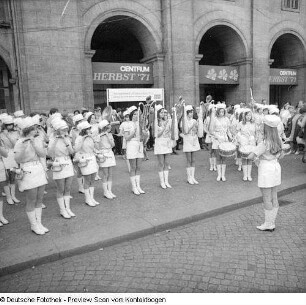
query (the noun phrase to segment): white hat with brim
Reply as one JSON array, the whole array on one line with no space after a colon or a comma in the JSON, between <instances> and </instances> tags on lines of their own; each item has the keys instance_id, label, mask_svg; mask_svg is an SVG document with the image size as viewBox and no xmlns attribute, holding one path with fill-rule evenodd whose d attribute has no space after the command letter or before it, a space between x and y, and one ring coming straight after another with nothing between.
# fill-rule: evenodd
<instances>
[{"instance_id":1,"label":"white hat with brim","mask_svg":"<svg viewBox=\"0 0 306 305\"><path fill-rule=\"evenodd\" d=\"M24 116L24 114L23 110L19 110L14 112L14 116L15 118Z\"/></svg>"},{"instance_id":2,"label":"white hat with brim","mask_svg":"<svg viewBox=\"0 0 306 305\"><path fill-rule=\"evenodd\" d=\"M159 104L158 103L155 107L156 112L164 108L163 107L163 106Z\"/></svg>"},{"instance_id":3,"label":"white hat with brim","mask_svg":"<svg viewBox=\"0 0 306 305\"><path fill-rule=\"evenodd\" d=\"M77 127L79 131L80 129L80 131L86 129L88 129L92 127L87 121L83 121L80 123L79 124Z\"/></svg>"},{"instance_id":4,"label":"white hat with brim","mask_svg":"<svg viewBox=\"0 0 306 305\"><path fill-rule=\"evenodd\" d=\"M52 125L55 130L64 129L68 128L68 126L66 122L64 120L60 119L55 119L52 123Z\"/></svg>"},{"instance_id":5,"label":"white hat with brim","mask_svg":"<svg viewBox=\"0 0 306 305\"><path fill-rule=\"evenodd\" d=\"M75 125L77 121L78 122L84 120L84 118L82 114L78 114L74 116L73 118L73 122Z\"/></svg>"},{"instance_id":6,"label":"white hat with brim","mask_svg":"<svg viewBox=\"0 0 306 305\"><path fill-rule=\"evenodd\" d=\"M0 120L2 121L9 115L6 113L1 113L0 116Z\"/></svg>"},{"instance_id":7,"label":"white hat with brim","mask_svg":"<svg viewBox=\"0 0 306 305\"><path fill-rule=\"evenodd\" d=\"M235 104L234 107L235 110L241 107L240 104Z\"/></svg>"},{"instance_id":8,"label":"white hat with brim","mask_svg":"<svg viewBox=\"0 0 306 305\"><path fill-rule=\"evenodd\" d=\"M135 110L137 110L137 107L136 106L132 106L130 107L126 110L130 113L129 114Z\"/></svg>"},{"instance_id":9,"label":"white hat with brim","mask_svg":"<svg viewBox=\"0 0 306 305\"><path fill-rule=\"evenodd\" d=\"M279 114L280 112L276 105L269 105L269 114L271 114L275 113Z\"/></svg>"},{"instance_id":10,"label":"white hat with brim","mask_svg":"<svg viewBox=\"0 0 306 305\"><path fill-rule=\"evenodd\" d=\"M102 129L107 126L109 125L109 124L108 120L105 119L101 121L98 125L99 128Z\"/></svg>"},{"instance_id":11,"label":"white hat with brim","mask_svg":"<svg viewBox=\"0 0 306 305\"><path fill-rule=\"evenodd\" d=\"M266 124L268 126L272 127L276 127L281 123L281 119L277 116L273 115L267 115L265 116L264 117L264 124Z\"/></svg>"},{"instance_id":12,"label":"white hat with brim","mask_svg":"<svg viewBox=\"0 0 306 305\"><path fill-rule=\"evenodd\" d=\"M123 112L123 115L124 117L130 114L128 110L127 110Z\"/></svg>"},{"instance_id":13,"label":"white hat with brim","mask_svg":"<svg viewBox=\"0 0 306 305\"><path fill-rule=\"evenodd\" d=\"M2 123L6 125L13 124L14 124L14 120L12 116L6 115L8 116L6 116L2 119Z\"/></svg>"},{"instance_id":14,"label":"white hat with brim","mask_svg":"<svg viewBox=\"0 0 306 305\"><path fill-rule=\"evenodd\" d=\"M223 103L219 103L221 104L217 104L216 107L218 109L225 109L226 107L227 106Z\"/></svg>"},{"instance_id":15,"label":"white hat with brim","mask_svg":"<svg viewBox=\"0 0 306 305\"><path fill-rule=\"evenodd\" d=\"M193 106L191 105L186 105L185 107L185 111L188 111L193 110Z\"/></svg>"},{"instance_id":16,"label":"white hat with brim","mask_svg":"<svg viewBox=\"0 0 306 305\"><path fill-rule=\"evenodd\" d=\"M93 112L87 112L84 114L84 117L87 121L92 114L93 116Z\"/></svg>"},{"instance_id":17,"label":"white hat with brim","mask_svg":"<svg viewBox=\"0 0 306 305\"><path fill-rule=\"evenodd\" d=\"M41 118L39 114L38 114L34 116L33 115L32 119L35 123L35 125L39 125L40 124L40 120Z\"/></svg>"},{"instance_id":18,"label":"white hat with brim","mask_svg":"<svg viewBox=\"0 0 306 305\"><path fill-rule=\"evenodd\" d=\"M35 126L35 121L30 117L25 117L27 118L23 118L21 122L20 120L19 126L22 130L26 128L28 128L34 126Z\"/></svg>"}]
</instances>

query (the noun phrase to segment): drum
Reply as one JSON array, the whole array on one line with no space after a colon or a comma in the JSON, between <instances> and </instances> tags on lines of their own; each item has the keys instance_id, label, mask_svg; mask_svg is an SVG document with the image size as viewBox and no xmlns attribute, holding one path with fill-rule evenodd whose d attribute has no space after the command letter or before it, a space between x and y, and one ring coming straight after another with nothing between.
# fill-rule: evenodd
<instances>
[{"instance_id":1,"label":"drum","mask_svg":"<svg viewBox=\"0 0 306 305\"><path fill-rule=\"evenodd\" d=\"M219 145L219 153L221 157L230 157L235 155L236 151L236 145L231 142L224 142Z\"/></svg>"},{"instance_id":2,"label":"drum","mask_svg":"<svg viewBox=\"0 0 306 305\"><path fill-rule=\"evenodd\" d=\"M291 148L290 144L286 144L288 143L282 145L282 149L285 155L286 155L290 154L291 150Z\"/></svg>"},{"instance_id":3,"label":"drum","mask_svg":"<svg viewBox=\"0 0 306 305\"><path fill-rule=\"evenodd\" d=\"M249 154L253 152L255 148L255 146L251 145L243 145L245 146L241 146L239 149L240 155L241 153L241 158L247 159L245 158L247 158Z\"/></svg>"}]
</instances>

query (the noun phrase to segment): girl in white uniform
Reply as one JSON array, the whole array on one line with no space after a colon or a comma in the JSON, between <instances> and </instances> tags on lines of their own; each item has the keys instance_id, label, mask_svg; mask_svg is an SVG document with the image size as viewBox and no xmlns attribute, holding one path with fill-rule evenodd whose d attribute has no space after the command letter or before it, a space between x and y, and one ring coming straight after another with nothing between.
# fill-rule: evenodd
<instances>
[{"instance_id":1,"label":"girl in white uniform","mask_svg":"<svg viewBox=\"0 0 306 305\"><path fill-rule=\"evenodd\" d=\"M250 109L244 109L243 117L242 121L238 124L238 129L237 127L238 132L237 137L239 148L248 145L256 146L256 126L254 122L253 123L252 112ZM243 158L242 160L243 180L244 181L252 181L251 173L252 171L252 160L247 159Z\"/></svg>"},{"instance_id":2,"label":"girl in white uniform","mask_svg":"<svg viewBox=\"0 0 306 305\"><path fill-rule=\"evenodd\" d=\"M6 148L4 146L2 141L0 139L0 184L1 190L4 185L7 179L6 174L6 170L3 162L1 157L7 158L6 157L8 156L8 152ZM7 219L3 216L3 199L1 193L0 194L0 227L2 227L4 225L9 223Z\"/></svg>"},{"instance_id":3,"label":"girl in white uniform","mask_svg":"<svg viewBox=\"0 0 306 305\"><path fill-rule=\"evenodd\" d=\"M113 167L116 166L116 162L114 154L112 150L115 144L111 131L111 127L108 121L105 119L98 124L99 132L96 142L97 156L97 160L100 168L102 172L102 185L104 193L104 197L108 199L113 199L117 197L112 192L112 177Z\"/></svg>"},{"instance_id":4,"label":"girl in white uniform","mask_svg":"<svg viewBox=\"0 0 306 305\"><path fill-rule=\"evenodd\" d=\"M37 138L37 132L35 127L35 123L31 117L26 117L19 125L22 130L22 136L16 143L14 148L15 160L20 166L20 168L23 173L22 179L18 180L19 191L25 192L26 204L26 212L30 222L32 231L38 235L42 235L48 232L49 230L41 224L42 210L42 201L46 184L48 183L46 173L44 168L40 161L40 158L44 158L46 153L41 141Z\"/></svg>"},{"instance_id":5,"label":"girl in white uniform","mask_svg":"<svg viewBox=\"0 0 306 305\"><path fill-rule=\"evenodd\" d=\"M57 189L57 200L60 210L60 215L65 218L69 219L76 216L71 210L70 205L70 192L73 179L74 175L74 170L70 155L74 153L70 137L68 135L68 126L66 122L61 119L58 119L54 121L53 120L52 125L55 130L55 137L51 137L48 147L48 154L53 160L52 168L51 169L53 172L53 179L55 182Z\"/></svg>"},{"instance_id":6,"label":"girl in white uniform","mask_svg":"<svg viewBox=\"0 0 306 305\"><path fill-rule=\"evenodd\" d=\"M135 195L138 195L146 193L140 188L140 172L141 162L144 157L143 147L143 143L140 139L140 132L139 119L138 121L139 114L136 107L134 106L129 108L130 115L130 121L126 125L124 129L124 136L126 140L127 144L126 153L130 166L130 179L132 186L132 190Z\"/></svg>"},{"instance_id":7,"label":"girl in white uniform","mask_svg":"<svg viewBox=\"0 0 306 305\"><path fill-rule=\"evenodd\" d=\"M6 170L7 176L7 184L3 187L6 197L7 203L9 204L20 203L20 200L17 199L15 195L15 172L10 170L18 167L18 165L14 159L14 154L13 150L15 145L17 141L20 137L20 135L18 131L14 129L14 122L13 117L9 116L5 116L2 121L3 123L2 130L0 134L0 138L3 142L4 146L7 150L8 154L7 158L2 157L4 165Z\"/></svg>"},{"instance_id":8,"label":"girl in white uniform","mask_svg":"<svg viewBox=\"0 0 306 305\"><path fill-rule=\"evenodd\" d=\"M217 169L216 157L212 148L212 137L209 130L209 125L210 127L212 109L214 106L213 104L209 104L208 108L208 112L206 117L204 121L204 130L206 134L205 141L205 142L207 145L209 151L209 155L210 171L216 171Z\"/></svg>"},{"instance_id":9,"label":"girl in white uniform","mask_svg":"<svg viewBox=\"0 0 306 305\"><path fill-rule=\"evenodd\" d=\"M94 152L95 150L95 143L93 138L91 135L91 125L86 121L82 121L84 122L79 123L78 128L80 132L79 136L75 139L75 145L74 149L76 153L75 159L78 163L78 165L84 178L84 184L85 202L90 206L95 206L101 204L94 199L94 183L96 174L98 170L98 166Z\"/></svg>"},{"instance_id":10,"label":"girl in white uniform","mask_svg":"<svg viewBox=\"0 0 306 305\"><path fill-rule=\"evenodd\" d=\"M200 150L200 145L198 139L198 123L193 117L194 112L192 105L186 105L184 110L183 131L182 138L183 136L183 152L185 152L187 163L186 171L187 173L187 180L189 184L198 184L198 182L195 178L195 152Z\"/></svg>"},{"instance_id":11,"label":"girl in white uniform","mask_svg":"<svg viewBox=\"0 0 306 305\"><path fill-rule=\"evenodd\" d=\"M221 143L228 142L231 136L230 131L230 122L226 115L225 104L216 104L216 110L213 109L211 125L210 126L210 131L213 137L212 144L212 148L217 156L217 173L218 171L217 181L226 181L225 174L226 170L226 166L225 159L219 153L219 146Z\"/></svg>"},{"instance_id":12,"label":"girl in white uniform","mask_svg":"<svg viewBox=\"0 0 306 305\"><path fill-rule=\"evenodd\" d=\"M279 206L277 194L277 188L281 183L281 167L278 160L283 157L282 146L281 140L278 135L277 126L281 121L279 117L272 115L266 115L264 119L264 140L256 147L255 151L248 156L249 160L255 157L259 159L258 172L258 186L261 191L263 199L265 216L265 222L261 226L257 226L258 229L262 231L273 231L275 228L275 220L278 212Z\"/></svg>"},{"instance_id":13,"label":"girl in white uniform","mask_svg":"<svg viewBox=\"0 0 306 305\"><path fill-rule=\"evenodd\" d=\"M160 105L155 105L155 119L154 126L155 138L154 153L157 157L158 161L158 172L160 180L160 184L163 189L172 188L168 181L169 173L169 157L172 152L172 147L173 142L171 138L171 132L172 120L168 119L168 115L165 113L165 109Z\"/></svg>"}]
</instances>

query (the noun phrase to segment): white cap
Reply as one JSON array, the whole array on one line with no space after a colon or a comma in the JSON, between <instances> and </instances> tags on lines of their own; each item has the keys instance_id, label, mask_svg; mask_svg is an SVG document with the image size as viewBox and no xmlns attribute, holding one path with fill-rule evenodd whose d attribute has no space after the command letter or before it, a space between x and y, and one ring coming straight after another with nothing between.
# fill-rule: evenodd
<instances>
[{"instance_id":1,"label":"white cap","mask_svg":"<svg viewBox=\"0 0 306 305\"><path fill-rule=\"evenodd\" d=\"M88 120L88 119L92 114L93 116L93 112L86 112L84 115L84 119Z\"/></svg>"},{"instance_id":2,"label":"white cap","mask_svg":"<svg viewBox=\"0 0 306 305\"><path fill-rule=\"evenodd\" d=\"M83 115L82 114L78 114L74 116L73 119L73 123L76 124L76 122L81 121L84 119Z\"/></svg>"},{"instance_id":3,"label":"white cap","mask_svg":"<svg viewBox=\"0 0 306 305\"><path fill-rule=\"evenodd\" d=\"M51 120L58 118L60 118L61 120L62 116L61 113L57 112L53 114L52 114L50 118L51 118Z\"/></svg>"},{"instance_id":4,"label":"white cap","mask_svg":"<svg viewBox=\"0 0 306 305\"><path fill-rule=\"evenodd\" d=\"M269 114L271 114L275 113L279 114L280 112L276 105L269 105Z\"/></svg>"},{"instance_id":5,"label":"white cap","mask_svg":"<svg viewBox=\"0 0 306 305\"><path fill-rule=\"evenodd\" d=\"M14 123L17 127L21 128L20 125L23 119L24 118L18 117L14 119Z\"/></svg>"},{"instance_id":6,"label":"white cap","mask_svg":"<svg viewBox=\"0 0 306 305\"><path fill-rule=\"evenodd\" d=\"M123 115L124 117L130 114L128 110L127 110L123 112Z\"/></svg>"},{"instance_id":7,"label":"white cap","mask_svg":"<svg viewBox=\"0 0 306 305\"><path fill-rule=\"evenodd\" d=\"M6 113L1 113L0 116L0 120L3 121L3 119L7 117L9 115Z\"/></svg>"},{"instance_id":8,"label":"white cap","mask_svg":"<svg viewBox=\"0 0 306 305\"><path fill-rule=\"evenodd\" d=\"M135 110L137 110L137 107L136 106L132 106L130 107L126 110L130 113L129 114Z\"/></svg>"},{"instance_id":9,"label":"white cap","mask_svg":"<svg viewBox=\"0 0 306 305\"><path fill-rule=\"evenodd\" d=\"M226 107L227 106L223 103L220 103L216 105L216 108L219 109L225 109Z\"/></svg>"},{"instance_id":10,"label":"white cap","mask_svg":"<svg viewBox=\"0 0 306 305\"><path fill-rule=\"evenodd\" d=\"M102 129L108 125L109 125L109 122L105 119L101 121L98 125L99 128Z\"/></svg>"},{"instance_id":11,"label":"white cap","mask_svg":"<svg viewBox=\"0 0 306 305\"><path fill-rule=\"evenodd\" d=\"M41 118L39 114L36 114L36 115L32 117L33 122L34 120L35 125L39 125L40 124L40 120Z\"/></svg>"},{"instance_id":12,"label":"white cap","mask_svg":"<svg viewBox=\"0 0 306 305\"><path fill-rule=\"evenodd\" d=\"M193 106L191 105L186 105L185 107L185 111L193 110Z\"/></svg>"},{"instance_id":13,"label":"white cap","mask_svg":"<svg viewBox=\"0 0 306 305\"><path fill-rule=\"evenodd\" d=\"M14 112L14 116L15 118L24 116L24 114L23 110L19 110Z\"/></svg>"},{"instance_id":14,"label":"white cap","mask_svg":"<svg viewBox=\"0 0 306 305\"><path fill-rule=\"evenodd\" d=\"M14 120L12 116L8 115L6 117L5 115L2 119L2 123L7 125L12 124L14 124Z\"/></svg>"},{"instance_id":15,"label":"white cap","mask_svg":"<svg viewBox=\"0 0 306 305\"><path fill-rule=\"evenodd\" d=\"M276 127L281 123L281 119L277 116L273 115L268 115L264 116L264 124L265 124L271 127Z\"/></svg>"},{"instance_id":16,"label":"white cap","mask_svg":"<svg viewBox=\"0 0 306 305\"><path fill-rule=\"evenodd\" d=\"M156 112L163 108L163 106L159 104L158 104L154 106L156 107L155 108Z\"/></svg>"},{"instance_id":17,"label":"white cap","mask_svg":"<svg viewBox=\"0 0 306 305\"><path fill-rule=\"evenodd\" d=\"M60 119L54 119L56 120L52 121L52 125L55 130L63 129L68 128L68 127L67 123L64 120Z\"/></svg>"},{"instance_id":18,"label":"white cap","mask_svg":"<svg viewBox=\"0 0 306 305\"><path fill-rule=\"evenodd\" d=\"M25 117L27 118L23 118L21 122L20 120L19 127L22 129L28 128L35 125L35 121L30 117Z\"/></svg>"},{"instance_id":19,"label":"white cap","mask_svg":"<svg viewBox=\"0 0 306 305\"><path fill-rule=\"evenodd\" d=\"M80 129L80 131L86 129L93 127L86 121L81 121L83 122L79 123L77 127L79 131Z\"/></svg>"}]
</instances>

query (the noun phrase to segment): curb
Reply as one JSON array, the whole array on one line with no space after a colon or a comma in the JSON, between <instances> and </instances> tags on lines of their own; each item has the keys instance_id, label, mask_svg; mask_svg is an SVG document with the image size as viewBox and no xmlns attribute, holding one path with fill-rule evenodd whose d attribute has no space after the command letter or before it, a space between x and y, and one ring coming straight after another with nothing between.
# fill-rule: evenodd
<instances>
[{"instance_id":1,"label":"curb","mask_svg":"<svg viewBox=\"0 0 306 305\"><path fill-rule=\"evenodd\" d=\"M107 239L87 245L82 246L67 250L61 251L19 263L10 266L0 267L0 277L6 275L14 273L43 264L53 262L61 259L94 251L103 248L115 245L124 242L130 241L160 232L209 218L217 216L256 204L261 203L263 197L258 197L238 203L237 203L210 211L201 213L176 220L155 226L112 238ZM306 188L306 183L279 191L277 196L281 197ZM291 203L289 202L279 204L282 206Z\"/></svg>"}]
</instances>

